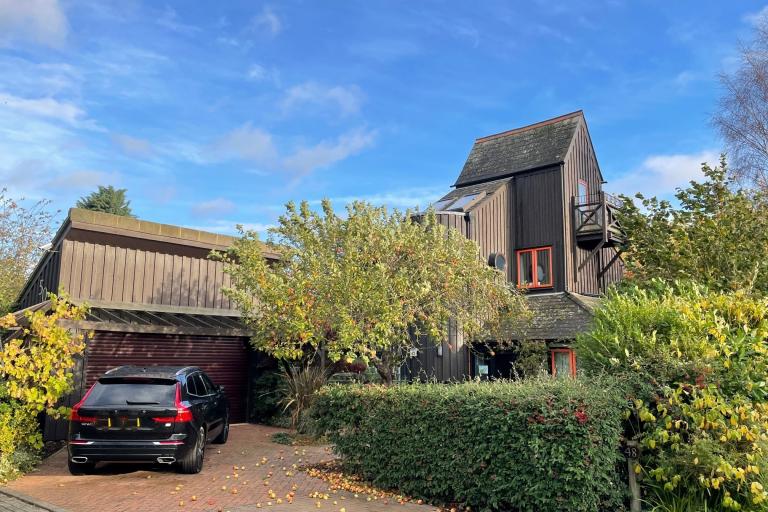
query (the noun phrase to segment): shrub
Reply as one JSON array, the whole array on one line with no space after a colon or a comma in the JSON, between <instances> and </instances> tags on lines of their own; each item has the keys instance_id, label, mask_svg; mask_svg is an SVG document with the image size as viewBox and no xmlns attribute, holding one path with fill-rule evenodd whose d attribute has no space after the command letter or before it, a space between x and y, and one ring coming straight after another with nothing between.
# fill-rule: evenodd
<instances>
[{"instance_id":1,"label":"shrub","mask_svg":"<svg viewBox=\"0 0 768 512\"><path fill-rule=\"evenodd\" d=\"M768 448L768 299L752 297L742 292L714 293L692 285L667 286L656 283L649 289L630 288L625 294L612 293L597 314L594 329L577 340L578 359L587 370L613 373L632 383L637 436L644 448L639 471L647 476L644 483L662 503L697 503L703 500L712 510L768 510L768 483L764 480L768 467L766 456Z\"/></svg>"},{"instance_id":2,"label":"shrub","mask_svg":"<svg viewBox=\"0 0 768 512\"><path fill-rule=\"evenodd\" d=\"M546 342L542 340L523 340L516 345L515 349L516 357L514 366L519 375L523 377L535 377L547 373L547 366L548 350Z\"/></svg>"},{"instance_id":3,"label":"shrub","mask_svg":"<svg viewBox=\"0 0 768 512\"><path fill-rule=\"evenodd\" d=\"M444 503L459 503L475 510L572 511L620 510L624 488L617 478L623 402L612 382L541 378L521 381L474 382L451 385L419 384L390 387L346 385L325 387L318 394L310 413L318 433L327 434L348 468L382 488L394 488L413 497Z\"/></svg>"},{"instance_id":4,"label":"shrub","mask_svg":"<svg viewBox=\"0 0 768 512\"><path fill-rule=\"evenodd\" d=\"M325 384L328 378L328 371L317 366L291 366L283 369L279 390L280 402L284 409L290 413L291 427L303 431L305 426L304 415L314 399L318 390Z\"/></svg>"},{"instance_id":5,"label":"shrub","mask_svg":"<svg viewBox=\"0 0 768 512\"><path fill-rule=\"evenodd\" d=\"M281 376L279 372L275 371L266 371L252 381L250 393L252 398L250 402L250 420L260 423L270 424L278 420L282 410L280 403L279 389L281 382Z\"/></svg>"},{"instance_id":6,"label":"shrub","mask_svg":"<svg viewBox=\"0 0 768 512\"><path fill-rule=\"evenodd\" d=\"M11 314L0 316L0 329L16 329L16 336L5 342L0 351L0 481L8 480L29 469L43 445L37 417L43 412L57 418L68 411L66 407L57 407L60 398L71 389L72 377L71 370L74 365L74 358L81 353L85 347L83 334L74 334L59 324L59 320L79 320L85 317L86 308L70 306L65 299L50 294L51 304L50 311L37 311L26 314L24 326L19 326L16 317Z\"/></svg>"}]
</instances>

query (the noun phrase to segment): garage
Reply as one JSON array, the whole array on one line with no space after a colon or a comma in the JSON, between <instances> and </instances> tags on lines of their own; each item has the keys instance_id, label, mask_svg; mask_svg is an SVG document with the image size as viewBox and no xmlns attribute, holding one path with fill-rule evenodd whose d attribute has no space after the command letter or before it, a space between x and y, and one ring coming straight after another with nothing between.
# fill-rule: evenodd
<instances>
[{"instance_id":1,"label":"garage","mask_svg":"<svg viewBox=\"0 0 768 512\"><path fill-rule=\"evenodd\" d=\"M72 390L58 405L70 407L78 402L91 384L108 369L123 365L173 365L202 367L215 383L223 386L231 406L231 421L246 422L250 363L256 358L248 343L251 332L243 320L236 304L226 292L231 280L224 261L209 257L212 251L225 252L237 241L233 237L133 218L74 208L69 213L25 285L18 299L19 310L42 311L49 307L48 292L64 292L72 304L88 306L85 318L59 321L59 325L86 336L86 350L72 371ZM56 441L67 438L68 421L50 416L42 417L44 441ZM265 246L264 259L276 262L281 256Z\"/></svg>"},{"instance_id":2,"label":"garage","mask_svg":"<svg viewBox=\"0 0 768 512\"><path fill-rule=\"evenodd\" d=\"M86 390L100 376L109 369L124 365L151 366L198 366L208 374L215 384L223 385L230 404L231 421L235 423L244 422L246 417L248 358L247 338L160 334L147 334L112 332L96 332L88 342L86 353L85 370L85 384Z\"/></svg>"}]
</instances>

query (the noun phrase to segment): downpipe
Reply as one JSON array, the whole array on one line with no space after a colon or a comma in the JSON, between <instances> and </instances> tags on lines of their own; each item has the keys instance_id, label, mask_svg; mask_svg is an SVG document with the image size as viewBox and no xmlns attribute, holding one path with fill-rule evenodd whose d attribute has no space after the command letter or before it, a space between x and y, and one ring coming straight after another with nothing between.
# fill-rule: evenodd
<instances>
[{"instance_id":1,"label":"downpipe","mask_svg":"<svg viewBox=\"0 0 768 512\"><path fill-rule=\"evenodd\" d=\"M161 464L172 464L176 461L176 457L169 457L165 456L167 457L157 457L157 462Z\"/></svg>"}]
</instances>

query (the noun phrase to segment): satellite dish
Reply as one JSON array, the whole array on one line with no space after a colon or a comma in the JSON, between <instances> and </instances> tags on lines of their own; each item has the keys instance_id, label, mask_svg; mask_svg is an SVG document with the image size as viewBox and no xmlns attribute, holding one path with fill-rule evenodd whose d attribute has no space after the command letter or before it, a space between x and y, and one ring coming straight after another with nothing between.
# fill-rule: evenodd
<instances>
[{"instance_id":1,"label":"satellite dish","mask_svg":"<svg viewBox=\"0 0 768 512\"><path fill-rule=\"evenodd\" d=\"M490 253L488 260L488 265L498 270L503 272L506 267L506 260L503 254L499 253Z\"/></svg>"}]
</instances>

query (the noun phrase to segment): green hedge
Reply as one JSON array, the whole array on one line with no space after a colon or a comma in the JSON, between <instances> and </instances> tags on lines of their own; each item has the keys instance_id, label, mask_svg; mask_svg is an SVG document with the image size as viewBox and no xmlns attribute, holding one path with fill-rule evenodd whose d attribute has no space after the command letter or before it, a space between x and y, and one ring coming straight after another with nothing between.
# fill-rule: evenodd
<instances>
[{"instance_id":1,"label":"green hedge","mask_svg":"<svg viewBox=\"0 0 768 512\"><path fill-rule=\"evenodd\" d=\"M347 467L380 487L394 489L413 497L444 503L471 506L472 510L571 511L621 510L626 488L619 477L623 401L615 383L600 380L590 383L580 380L542 378L518 382L468 383L451 385L419 384L389 387L348 385L326 387L321 390L311 412L319 432L328 435Z\"/></svg>"}]
</instances>

